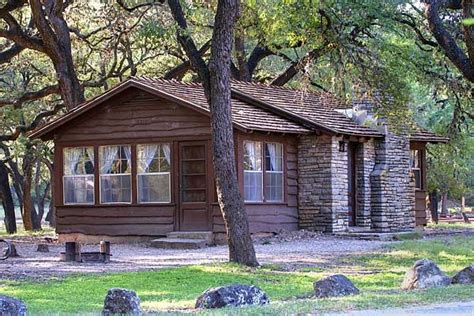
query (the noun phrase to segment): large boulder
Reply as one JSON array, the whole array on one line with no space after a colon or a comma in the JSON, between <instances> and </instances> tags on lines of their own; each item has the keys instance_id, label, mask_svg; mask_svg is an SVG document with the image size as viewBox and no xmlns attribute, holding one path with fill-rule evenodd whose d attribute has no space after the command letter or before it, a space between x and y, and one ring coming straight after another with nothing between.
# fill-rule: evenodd
<instances>
[{"instance_id":1,"label":"large boulder","mask_svg":"<svg viewBox=\"0 0 474 316\"><path fill-rule=\"evenodd\" d=\"M422 289L439 287L443 287L448 285L451 283L451 279L443 272L440 269L434 262L428 259L423 259L415 262L415 264L407 271L401 287L408 290L413 289Z\"/></svg>"},{"instance_id":2,"label":"large boulder","mask_svg":"<svg viewBox=\"0 0 474 316\"><path fill-rule=\"evenodd\" d=\"M335 275L332 275L314 282L314 286L315 296L319 298L335 297L351 295L355 295L359 294L359 291L354 285L346 276L339 274Z\"/></svg>"},{"instance_id":3,"label":"large boulder","mask_svg":"<svg viewBox=\"0 0 474 316\"><path fill-rule=\"evenodd\" d=\"M471 265L458 272L452 279L452 284L474 284L474 265Z\"/></svg>"},{"instance_id":4,"label":"large boulder","mask_svg":"<svg viewBox=\"0 0 474 316\"><path fill-rule=\"evenodd\" d=\"M0 296L0 315L5 316L25 316L27 311L27 308L25 304L21 301L12 297L1 295Z\"/></svg>"},{"instance_id":5,"label":"large boulder","mask_svg":"<svg viewBox=\"0 0 474 316\"><path fill-rule=\"evenodd\" d=\"M269 299L266 293L259 288L255 286L236 284L227 286L219 287L206 290L202 295L198 297L195 307L207 309L229 307L234 307L250 305L264 305L269 303Z\"/></svg>"},{"instance_id":6,"label":"large boulder","mask_svg":"<svg viewBox=\"0 0 474 316\"><path fill-rule=\"evenodd\" d=\"M140 306L140 299L134 291L125 289L117 288L113 288L108 290L108 292L105 298L103 312L102 310L102 315L106 316L107 315L119 314L138 315L141 313Z\"/></svg>"}]
</instances>

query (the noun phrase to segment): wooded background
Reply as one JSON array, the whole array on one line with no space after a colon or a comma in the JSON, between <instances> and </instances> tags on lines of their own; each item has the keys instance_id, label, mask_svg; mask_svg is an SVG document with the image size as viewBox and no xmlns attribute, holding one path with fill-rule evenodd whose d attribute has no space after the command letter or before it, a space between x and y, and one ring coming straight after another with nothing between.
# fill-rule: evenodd
<instances>
[{"instance_id":1,"label":"wooded background","mask_svg":"<svg viewBox=\"0 0 474 316\"><path fill-rule=\"evenodd\" d=\"M233 39L231 77L238 80L259 82L310 90L330 92L348 100L382 91L385 101L378 113L395 122L415 122L428 129L451 138L448 144L428 147L429 190L439 195L459 200L464 196L473 205L474 171L474 138L470 129L473 117L474 79L474 0L436 0L411 1L335 0L243 0ZM19 207L25 230L40 230L44 218L54 226L54 217L50 203L52 182L61 180L51 178L52 160L52 144L27 139L28 132L132 75L143 75L189 81L204 81L196 64L189 61L190 56L207 67L211 51L218 1L119 1L115 3L74 1L9 0L0 2L0 104L2 116L0 142L0 192L5 213L6 228L10 232L16 231L14 216L15 205ZM182 18L173 11L172 4L180 4ZM190 39L196 51L189 51Z\"/></svg>"}]
</instances>

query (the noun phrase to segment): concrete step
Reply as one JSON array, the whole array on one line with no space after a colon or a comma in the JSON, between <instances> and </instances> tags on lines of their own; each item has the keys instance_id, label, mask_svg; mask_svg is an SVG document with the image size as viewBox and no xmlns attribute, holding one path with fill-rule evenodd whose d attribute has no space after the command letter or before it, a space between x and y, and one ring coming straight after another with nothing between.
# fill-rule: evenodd
<instances>
[{"instance_id":1,"label":"concrete step","mask_svg":"<svg viewBox=\"0 0 474 316\"><path fill-rule=\"evenodd\" d=\"M190 239L199 239L209 241L207 242L212 243L213 239L213 233L209 231L175 231L167 234L168 239L169 238Z\"/></svg>"},{"instance_id":2,"label":"concrete step","mask_svg":"<svg viewBox=\"0 0 474 316\"><path fill-rule=\"evenodd\" d=\"M194 239L176 238L172 238L166 237L168 238L162 238L156 239L151 241L151 246L156 248L169 249L199 249L207 247L209 243L203 239Z\"/></svg>"}]
</instances>

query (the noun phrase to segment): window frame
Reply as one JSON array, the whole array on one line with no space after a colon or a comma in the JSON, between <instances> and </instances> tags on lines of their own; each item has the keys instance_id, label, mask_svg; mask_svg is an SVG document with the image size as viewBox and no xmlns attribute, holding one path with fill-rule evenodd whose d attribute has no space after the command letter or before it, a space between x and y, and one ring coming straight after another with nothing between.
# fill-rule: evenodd
<instances>
[{"instance_id":1,"label":"window frame","mask_svg":"<svg viewBox=\"0 0 474 316\"><path fill-rule=\"evenodd\" d=\"M424 190L424 181L423 176L424 178L423 171L423 150L415 148L410 150L410 172L412 172L414 178L415 190L422 191ZM415 171L419 172L419 186L417 186L416 182L416 178ZM413 157L416 156L418 165L418 167L413 167L413 163L414 161ZM414 152L416 152L416 155L414 155Z\"/></svg>"},{"instance_id":2,"label":"window frame","mask_svg":"<svg viewBox=\"0 0 474 316\"><path fill-rule=\"evenodd\" d=\"M243 193L244 203L249 203L247 204L256 203L264 203L265 201L264 190L264 171L263 150L264 143L263 141L253 140L244 140L242 144L243 144L243 154L242 165L244 164L245 158L245 144L248 143L252 143L256 144L259 143L261 144L260 148L260 152L259 154L261 161L261 170L246 170L244 165L243 168ZM261 175L261 184L262 182L261 191L261 195L262 199L260 200L247 200L245 197L245 173L260 173ZM254 157L258 157L256 152Z\"/></svg>"},{"instance_id":3,"label":"window frame","mask_svg":"<svg viewBox=\"0 0 474 316\"><path fill-rule=\"evenodd\" d=\"M99 163L97 171L98 172L99 194L99 205L133 205L133 164L134 164L133 159L133 148L132 144L107 144L105 145L97 145L98 151L98 163ZM118 146L122 147L129 146L131 151L130 166L130 172L128 173L101 174L101 147L113 147ZM130 178L130 202L102 202L102 176L127 176L127 174Z\"/></svg>"},{"instance_id":4,"label":"window frame","mask_svg":"<svg viewBox=\"0 0 474 316\"><path fill-rule=\"evenodd\" d=\"M78 206L82 205L86 206L95 205L96 201L96 193L95 195L96 184L95 180L96 180L95 174L96 174L97 167L95 164L95 153L94 146L89 146L85 145L83 146L70 146L62 147L61 154L61 162L62 162L61 166L62 178L61 176L62 194L62 202L64 206ZM89 159L93 165L94 170L92 174L88 174L66 175L65 172L65 167L64 165L66 160L65 157L65 151L72 148L82 148L80 149L92 148L94 155L91 160L89 156ZM92 177L93 186L92 193L92 202L66 202L66 195L67 197L66 191L65 178L87 178Z\"/></svg>"},{"instance_id":5,"label":"window frame","mask_svg":"<svg viewBox=\"0 0 474 316\"><path fill-rule=\"evenodd\" d=\"M171 204L173 199L172 184L173 161L172 156L173 158L173 147L171 142L163 142L159 143L140 143L136 144L135 161L137 167L136 170L136 201L137 205L146 205L161 204L159 205L167 204ZM145 145L157 145L159 146L168 144L170 148L170 153L169 172L138 172L139 159L138 156L138 147ZM169 201L156 201L144 202L140 201L140 193L139 176L146 175L164 175L166 174L168 175Z\"/></svg>"},{"instance_id":6,"label":"window frame","mask_svg":"<svg viewBox=\"0 0 474 316\"><path fill-rule=\"evenodd\" d=\"M286 146L285 142L281 141L268 141L257 139L245 139L241 142L242 146L242 160L241 164L242 168L242 185L244 201L245 204L286 204L287 199L286 192L287 181L286 176ZM260 172L262 175L262 200L257 201L247 200L245 198L245 172ZM260 171L245 170L244 164L245 154L245 142L261 143L261 148L260 153L262 170ZM266 173L282 173L282 200L268 200L265 193L267 181L266 180ZM274 144L281 145L282 151L282 171L266 171L267 165L266 161L265 146L268 144Z\"/></svg>"},{"instance_id":7,"label":"window frame","mask_svg":"<svg viewBox=\"0 0 474 316\"><path fill-rule=\"evenodd\" d=\"M264 170L263 188L264 194L264 201L268 203L284 203L285 201L285 170L284 149L284 145L283 143L273 142L263 142L263 156L264 162L263 160ZM265 194L267 182L265 178L266 173L273 174L281 174L282 179L281 196L281 200L270 200L266 198L266 194ZM281 146L281 171L277 171L267 170L267 164L266 162L267 158L265 150L265 146L268 144L272 144Z\"/></svg>"}]
</instances>

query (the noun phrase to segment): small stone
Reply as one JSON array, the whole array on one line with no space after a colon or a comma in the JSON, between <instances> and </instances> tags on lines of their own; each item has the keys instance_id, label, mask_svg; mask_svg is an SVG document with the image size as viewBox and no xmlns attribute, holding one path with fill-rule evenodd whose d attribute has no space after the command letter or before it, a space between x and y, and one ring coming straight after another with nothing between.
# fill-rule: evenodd
<instances>
[{"instance_id":1,"label":"small stone","mask_svg":"<svg viewBox=\"0 0 474 316\"><path fill-rule=\"evenodd\" d=\"M37 252L41 252L45 253L49 252L49 248L47 244L38 244L37 247Z\"/></svg>"},{"instance_id":2,"label":"small stone","mask_svg":"<svg viewBox=\"0 0 474 316\"><path fill-rule=\"evenodd\" d=\"M140 304L140 299L134 291L126 289L117 288L113 288L109 289L104 301L104 307L102 313L102 315L106 316L116 314L141 315Z\"/></svg>"},{"instance_id":3,"label":"small stone","mask_svg":"<svg viewBox=\"0 0 474 316\"><path fill-rule=\"evenodd\" d=\"M415 264L407 271L403 282L401 287L406 290L417 289L422 289L440 287L445 287L451 283L451 279L443 272L440 269L434 262L428 259L423 259L415 262Z\"/></svg>"},{"instance_id":4,"label":"small stone","mask_svg":"<svg viewBox=\"0 0 474 316\"><path fill-rule=\"evenodd\" d=\"M269 303L269 299L266 293L258 287L238 284L214 288L206 290L202 295L198 297L195 307L198 308L210 309L228 307L236 307L250 305L264 305Z\"/></svg>"},{"instance_id":5,"label":"small stone","mask_svg":"<svg viewBox=\"0 0 474 316\"><path fill-rule=\"evenodd\" d=\"M333 275L314 282L314 286L315 296L319 298L336 297L351 295L355 295L359 294L359 291L347 277L338 273L337 275Z\"/></svg>"},{"instance_id":6,"label":"small stone","mask_svg":"<svg viewBox=\"0 0 474 316\"><path fill-rule=\"evenodd\" d=\"M27 311L27 307L26 306L22 301L12 297L1 295L0 296L0 315L5 316L25 316Z\"/></svg>"},{"instance_id":7,"label":"small stone","mask_svg":"<svg viewBox=\"0 0 474 316\"><path fill-rule=\"evenodd\" d=\"M474 284L474 265L471 265L458 272L452 279L452 284Z\"/></svg>"}]
</instances>

